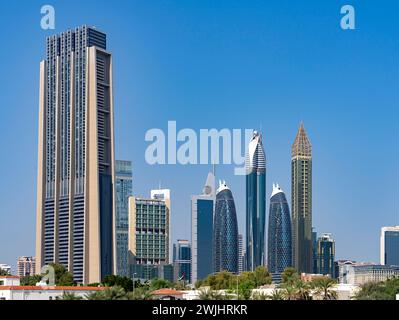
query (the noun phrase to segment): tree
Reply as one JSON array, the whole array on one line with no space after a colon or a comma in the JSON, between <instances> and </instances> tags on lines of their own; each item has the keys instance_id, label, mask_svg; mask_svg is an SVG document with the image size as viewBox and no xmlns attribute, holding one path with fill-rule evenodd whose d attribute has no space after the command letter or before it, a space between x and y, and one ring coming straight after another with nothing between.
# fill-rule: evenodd
<instances>
[{"instance_id":1,"label":"tree","mask_svg":"<svg viewBox=\"0 0 399 320\"><path fill-rule=\"evenodd\" d=\"M266 294L259 292L255 292L257 293L253 293L251 299L254 300L269 300L270 297Z\"/></svg>"},{"instance_id":2,"label":"tree","mask_svg":"<svg viewBox=\"0 0 399 320\"><path fill-rule=\"evenodd\" d=\"M281 275L282 277L282 282L283 284L287 283L292 284L296 282L296 281L300 279L300 276L294 268L290 267L289 267L285 269Z\"/></svg>"},{"instance_id":3,"label":"tree","mask_svg":"<svg viewBox=\"0 0 399 320\"><path fill-rule=\"evenodd\" d=\"M230 298L228 295L220 293L220 292L214 290L208 289L201 289L199 295L199 299L202 300L229 300Z\"/></svg>"},{"instance_id":4,"label":"tree","mask_svg":"<svg viewBox=\"0 0 399 320\"><path fill-rule=\"evenodd\" d=\"M282 291L278 289L274 289L276 290L273 290L272 294L267 297L271 300L284 300L284 295Z\"/></svg>"},{"instance_id":5,"label":"tree","mask_svg":"<svg viewBox=\"0 0 399 320\"><path fill-rule=\"evenodd\" d=\"M82 300L82 297L75 294L76 293L70 292L64 292L62 296L61 300Z\"/></svg>"},{"instance_id":6,"label":"tree","mask_svg":"<svg viewBox=\"0 0 399 320\"><path fill-rule=\"evenodd\" d=\"M6 276L10 275L10 272L6 270L0 268L0 276Z\"/></svg>"},{"instance_id":7,"label":"tree","mask_svg":"<svg viewBox=\"0 0 399 320\"><path fill-rule=\"evenodd\" d=\"M247 300L249 300L251 297L252 288L253 290L255 287L255 283L253 280L249 279L246 279L239 282L238 291L238 299Z\"/></svg>"},{"instance_id":8,"label":"tree","mask_svg":"<svg viewBox=\"0 0 399 320\"><path fill-rule=\"evenodd\" d=\"M88 292L85 296L85 299L88 300L105 300L105 299L104 295L102 291L94 291L89 293Z\"/></svg>"},{"instance_id":9,"label":"tree","mask_svg":"<svg viewBox=\"0 0 399 320\"><path fill-rule=\"evenodd\" d=\"M103 300L125 300L127 299L125 290L122 287L118 286L112 286L114 287L109 287L107 288L102 292Z\"/></svg>"},{"instance_id":10,"label":"tree","mask_svg":"<svg viewBox=\"0 0 399 320\"><path fill-rule=\"evenodd\" d=\"M145 287L140 287L136 289L135 288L134 292L129 292L127 295L127 300L152 300L153 297L149 289Z\"/></svg>"},{"instance_id":11,"label":"tree","mask_svg":"<svg viewBox=\"0 0 399 320\"><path fill-rule=\"evenodd\" d=\"M20 278L20 282L21 286L34 286L39 282L41 281L42 277L42 275L34 275L32 276L28 276L22 277Z\"/></svg>"},{"instance_id":12,"label":"tree","mask_svg":"<svg viewBox=\"0 0 399 320\"><path fill-rule=\"evenodd\" d=\"M311 284L315 291L315 295L320 296L321 296L323 300L336 300L337 298L337 292L333 290L332 289L336 283L336 281L335 280L330 278L331 277L322 276L324 277L318 277L314 279L313 280Z\"/></svg>"},{"instance_id":13,"label":"tree","mask_svg":"<svg viewBox=\"0 0 399 320\"><path fill-rule=\"evenodd\" d=\"M377 282L379 283L373 282L367 283L362 285L357 293L354 298L357 300L395 300L396 296L399 292L399 278L393 278L387 280L383 282Z\"/></svg>"},{"instance_id":14,"label":"tree","mask_svg":"<svg viewBox=\"0 0 399 320\"><path fill-rule=\"evenodd\" d=\"M300 300L312 300L312 298L310 294L310 290L311 288L310 284L301 280L297 280L294 285L295 290L296 288L297 299Z\"/></svg>"},{"instance_id":15,"label":"tree","mask_svg":"<svg viewBox=\"0 0 399 320\"><path fill-rule=\"evenodd\" d=\"M152 291L164 288L169 288L173 285L168 280L157 278L153 279L152 279L150 283L150 287Z\"/></svg>"},{"instance_id":16,"label":"tree","mask_svg":"<svg viewBox=\"0 0 399 320\"><path fill-rule=\"evenodd\" d=\"M132 291L133 289L133 280L127 277L115 275L109 275L105 277L104 278L103 283L104 285L109 287L118 286L122 287L125 291L126 292ZM136 286L136 281L135 284Z\"/></svg>"},{"instance_id":17,"label":"tree","mask_svg":"<svg viewBox=\"0 0 399 320\"><path fill-rule=\"evenodd\" d=\"M76 284L73 280L73 275L69 272L67 270L63 265L56 263L51 263L50 266L53 267L55 275L55 285L60 286L75 286Z\"/></svg>"},{"instance_id":18,"label":"tree","mask_svg":"<svg viewBox=\"0 0 399 320\"><path fill-rule=\"evenodd\" d=\"M258 287L265 285L271 284L272 283L272 279L270 274L266 268L262 266L259 266L254 270L253 275L254 273L254 278L255 286Z\"/></svg>"},{"instance_id":19,"label":"tree","mask_svg":"<svg viewBox=\"0 0 399 320\"><path fill-rule=\"evenodd\" d=\"M285 300L296 300L297 295L296 293L296 289L294 285L288 282L284 283L283 283L281 287L282 287L282 294Z\"/></svg>"}]
</instances>

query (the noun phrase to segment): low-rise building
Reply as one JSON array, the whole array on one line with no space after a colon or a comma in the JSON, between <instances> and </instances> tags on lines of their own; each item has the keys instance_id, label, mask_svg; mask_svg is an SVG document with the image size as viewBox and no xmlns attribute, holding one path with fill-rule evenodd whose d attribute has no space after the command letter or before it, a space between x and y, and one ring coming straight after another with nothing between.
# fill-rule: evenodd
<instances>
[{"instance_id":1,"label":"low-rise building","mask_svg":"<svg viewBox=\"0 0 399 320\"><path fill-rule=\"evenodd\" d=\"M86 295L96 291L101 291L105 289L104 287L87 287L79 286L75 287L67 286L20 286L13 285L9 286L0 286L0 300L57 300L62 299L63 293L72 293L84 299Z\"/></svg>"},{"instance_id":2,"label":"low-rise building","mask_svg":"<svg viewBox=\"0 0 399 320\"><path fill-rule=\"evenodd\" d=\"M371 282L380 282L385 281L390 278L397 277L399 276L399 266L389 266L371 263L366 263L362 262L360 263L352 261L344 261L339 263L339 282L343 284L360 285Z\"/></svg>"},{"instance_id":3,"label":"low-rise building","mask_svg":"<svg viewBox=\"0 0 399 320\"><path fill-rule=\"evenodd\" d=\"M18 276L0 276L0 286L19 286L20 284L20 277Z\"/></svg>"},{"instance_id":4,"label":"low-rise building","mask_svg":"<svg viewBox=\"0 0 399 320\"><path fill-rule=\"evenodd\" d=\"M10 274L11 272L11 266L6 264L0 264L0 270L2 270Z\"/></svg>"}]
</instances>

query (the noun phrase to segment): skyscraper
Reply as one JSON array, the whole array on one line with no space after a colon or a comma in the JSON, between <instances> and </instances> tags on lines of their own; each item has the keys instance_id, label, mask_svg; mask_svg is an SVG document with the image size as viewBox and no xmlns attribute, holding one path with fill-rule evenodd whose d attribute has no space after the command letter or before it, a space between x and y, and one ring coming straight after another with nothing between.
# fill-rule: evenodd
<instances>
[{"instance_id":1,"label":"skyscraper","mask_svg":"<svg viewBox=\"0 0 399 320\"><path fill-rule=\"evenodd\" d=\"M157 198L146 199L133 197L129 197L129 264L131 268L131 275L136 274L135 278L145 279L149 279L153 277L153 273L160 267L168 264L169 262L169 205L170 198L161 199Z\"/></svg>"},{"instance_id":2,"label":"skyscraper","mask_svg":"<svg viewBox=\"0 0 399 320\"><path fill-rule=\"evenodd\" d=\"M196 195L191 197L191 232L192 254L192 276L191 283L195 284L197 280L203 279L213 272L212 254L213 248L213 222L215 199L215 178L214 173L210 172L208 175L207 180L201 195Z\"/></svg>"},{"instance_id":3,"label":"skyscraper","mask_svg":"<svg viewBox=\"0 0 399 320\"><path fill-rule=\"evenodd\" d=\"M265 265L265 233L266 221L265 217L266 203L266 159L262 141L262 137L260 133L254 131L253 137L249 144L246 160L246 246L247 269L253 271L256 267Z\"/></svg>"},{"instance_id":4,"label":"skyscraper","mask_svg":"<svg viewBox=\"0 0 399 320\"><path fill-rule=\"evenodd\" d=\"M34 257L23 256L18 258L17 263L17 274L19 277L32 276L36 274L36 261L35 257Z\"/></svg>"},{"instance_id":5,"label":"skyscraper","mask_svg":"<svg viewBox=\"0 0 399 320\"><path fill-rule=\"evenodd\" d=\"M292 177L291 191L292 203L291 209L292 211L292 223L293 227L292 231L293 243L293 261L294 267L298 272L312 273L313 267L312 242L312 148L304 127L302 122L292 147L292 159L291 163Z\"/></svg>"},{"instance_id":6,"label":"skyscraper","mask_svg":"<svg viewBox=\"0 0 399 320\"><path fill-rule=\"evenodd\" d=\"M174 246L174 257L173 261L177 272L177 280L180 279L188 283L191 281L191 246L188 240L177 240L177 242Z\"/></svg>"},{"instance_id":7,"label":"skyscraper","mask_svg":"<svg viewBox=\"0 0 399 320\"><path fill-rule=\"evenodd\" d=\"M395 266L399 266L399 226L394 227L384 227L381 229L380 248L380 261L381 265Z\"/></svg>"},{"instance_id":8,"label":"skyscraper","mask_svg":"<svg viewBox=\"0 0 399 320\"><path fill-rule=\"evenodd\" d=\"M234 273L238 273L239 256L238 255L238 228L236 210L233 196L231 191L227 186L226 182L220 182L216 197L214 220L214 227L213 240L214 248L213 252L214 272L226 271Z\"/></svg>"},{"instance_id":9,"label":"skyscraper","mask_svg":"<svg viewBox=\"0 0 399 320\"><path fill-rule=\"evenodd\" d=\"M62 263L73 274L74 280L80 283L91 283L100 282L103 277L114 272L115 243L113 230L115 221L114 174L113 87L112 82L112 55L106 51L106 35L95 28L83 26L47 38L46 47L46 59L40 63L40 95L38 159L36 268L38 272L44 265L54 262Z\"/></svg>"},{"instance_id":10,"label":"skyscraper","mask_svg":"<svg viewBox=\"0 0 399 320\"><path fill-rule=\"evenodd\" d=\"M115 173L116 185L116 273L121 276L129 276L128 251L128 216L129 198L132 194L132 165L131 161L127 161L117 160L115 165L116 169Z\"/></svg>"},{"instance_id":11,"label":"skyscraper","mask_svg":"<svg viewBox=\"0 0 399 320\"><path fill-rule=\"evenodd\" d=\"M327 233L323 233L318 239L317 244L317 274L329 275L333 278L335 278L335 267L334 263L335 255L335 242L331 234Z\"/></svg>"},{"instance_id":12,"label":"skyscraper","mask_svg":"<svg viewBox=\"0 0 399 320\"><path fill-rule=\"evenodd\" d=\"M245 271L245 263L246 265L245 256L245 250L243 240L243 236L244 235L240 234L238 236L238 255L239 259L238 268L238 272L240 273L244 271Z\"/></svg>"},{"instance_id":13,"label":"skyscraper","mask_svg":"<svg viewBox=\"0 0 399 320\"><path fill-rule=\"evenodd\" d=\"M292 242L291 231L292 233L291 219L287 200L283 191L278 184L273 184L273 189L270 201L269 221L268 230L268 271L273 275L278 278L278 275L282 273L286 268L292 266Z\"/></svg>"}]
</instances>

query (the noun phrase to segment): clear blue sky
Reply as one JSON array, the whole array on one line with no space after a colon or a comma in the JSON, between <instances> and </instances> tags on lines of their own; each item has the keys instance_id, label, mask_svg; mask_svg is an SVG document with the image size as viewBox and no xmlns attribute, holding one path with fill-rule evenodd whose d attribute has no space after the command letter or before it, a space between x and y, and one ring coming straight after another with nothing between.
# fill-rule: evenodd
<instances>
[{"instance_id":1,"label":"clear blue sky","mask_svg":"<svg viewBox=\"0 0 399 320\"><path fill-rule=\"evenodd\" d=\"M162 181L162 185L172 190L172 238L190 238L190 195L200 193L205 180L209 166L149 166L144 162L145 132L152 127L166 129L168 120L176 120L178 128L257 128L262 126L267 157L267 182L270 195L272 182L279 182L290 200L290 149L300 121L304 122L313 145L313 222L318 232L333 232L337 245L337 257L378 262L380 226L399 225L399 203L397 199L399 187L398 111L399 91L399 26L397 1L282 1L209 1L45 1L56 8L56 30L45 31L40 28L40 8L44 1L0 1L0 38L2 46L0 52L0 141L2 153L0 159L0 262L14 265L18 255L34 255L37 151L38 93L39 61L44 58L45 36L84 24L93 25L108 33L108 49L114 54L116 157L134 161L134 194L145 196ZM245 178L233 175L233 166L218 166L218 177L227 180L235 197L241 231L245 225ZM340 27L340 7L348 2L356 8L356 31L343 31Z\"/></svg>"}]
</instances>

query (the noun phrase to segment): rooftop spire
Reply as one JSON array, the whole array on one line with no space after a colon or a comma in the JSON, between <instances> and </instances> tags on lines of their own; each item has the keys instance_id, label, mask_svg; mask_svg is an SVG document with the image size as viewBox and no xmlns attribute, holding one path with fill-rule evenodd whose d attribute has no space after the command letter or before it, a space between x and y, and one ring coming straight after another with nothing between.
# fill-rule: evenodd
<instances>
[{"instance_id":1,"label":"rooftop spire","mask_svg":"<svg viewBox=\"0 0 399 320\"><path fill-rule=\"evenodd\" d=\"M300 126L298 130L297 135L293 144L292 149L292 157L311 157L312 155L312 149L311 144L306 132L304 125L304 124L301 120Z\"/></svg>"}]
</instances>

